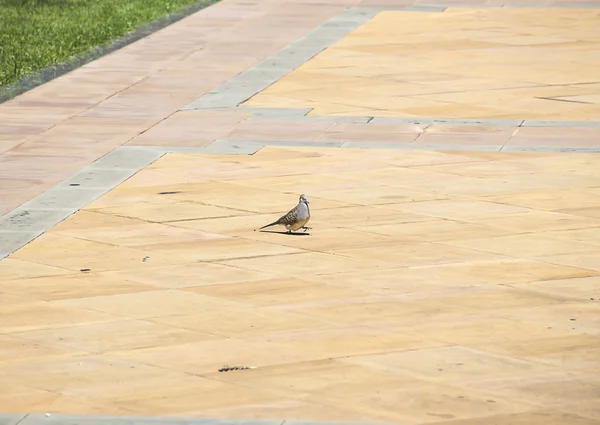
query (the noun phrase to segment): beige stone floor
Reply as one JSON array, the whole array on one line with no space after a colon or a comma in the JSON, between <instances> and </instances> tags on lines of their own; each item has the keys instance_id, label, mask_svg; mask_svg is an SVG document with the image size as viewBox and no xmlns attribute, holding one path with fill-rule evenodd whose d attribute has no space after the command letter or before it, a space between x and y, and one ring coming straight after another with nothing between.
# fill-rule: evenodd
<instances>
[{"instance_id":1,"label":"beige stone floor","mask_svg":"<svg viewBox=\"0 0 600 425\"><path fill-rule=\"evenodd\" d=\"M0 411L273 418L419 424L600 424L600 156L580 154L530 154L266 147L250 156L168 154L0 263ZM309 236L253 231L293 207L300 192L309 195L313 217ZM248 370L217 372L224 365L256 367Z\"/></svg>"},{"instance_id":2,"label":"beige stone floor","mask_svg":"<svg viewBox=\"0 0 600 425\"><path fill-rule=\"evenodd\" d=\"M600 82L598 78L600 41L600 16L597 9L449 8L443 12L397 11L383 11L348 35L257 95L245 102L244 106L263 107L314 108L309 115L389 117L426 117L476 119L523 119L581 121L596 121L600 115Z\"/></svg>"}]
</instances>

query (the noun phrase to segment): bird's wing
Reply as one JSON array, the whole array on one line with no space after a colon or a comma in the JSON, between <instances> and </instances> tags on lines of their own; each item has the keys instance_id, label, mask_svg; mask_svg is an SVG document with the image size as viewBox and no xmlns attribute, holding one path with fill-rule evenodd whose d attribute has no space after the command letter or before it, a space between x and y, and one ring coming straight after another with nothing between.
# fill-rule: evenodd
<instances>
[{"instance_id":1,"label":"bird's wing","mask_svg":"<svg viewBox=\"0 0 600 425\"><path fill-rule=\"evenodd\" d=\"M296 206L286 214L283 216L278 220L279 224L287 225L291 225L297 222L298 221L299 211L299 206Z\"/></svg>"}]
</instances>

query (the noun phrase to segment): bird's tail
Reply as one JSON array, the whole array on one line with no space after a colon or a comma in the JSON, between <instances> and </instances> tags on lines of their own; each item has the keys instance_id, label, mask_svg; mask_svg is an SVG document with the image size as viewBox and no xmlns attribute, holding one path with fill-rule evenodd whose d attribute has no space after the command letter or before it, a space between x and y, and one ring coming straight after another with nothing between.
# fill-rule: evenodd
<instances>
[{"instance_id":1,"label":"bird's tail","mask_svg":"<svg viewBox=\"0 0 600 425\"><path fill-rule=\"evenodd\" d=\"M276 221L266 225L258 229L261 230L268 227L274 226L280 224L280 220L279 219L277 220Z\"/></svg>"}]
</instances>

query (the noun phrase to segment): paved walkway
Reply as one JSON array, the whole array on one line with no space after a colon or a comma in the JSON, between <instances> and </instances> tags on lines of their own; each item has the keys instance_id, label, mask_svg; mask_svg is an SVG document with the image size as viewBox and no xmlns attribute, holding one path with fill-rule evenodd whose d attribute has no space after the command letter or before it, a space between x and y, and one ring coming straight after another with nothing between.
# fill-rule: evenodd
<instances>
[{"instance_id":1,"label":"paved walkway","mask_svg":"<svg viewBox=\"0 0 600 425\"><path fill-rule=\"evenodd\" d=\"M597 70L599 1L564 9L569 2L531 1L532 8L511 8L508 1L435 4L390 0L261 2L225 0L157 33L0 106L0 215L0 283L0 411L17 414L0 421L30 423L81 423L81 418L56 417L55 413L132 416L247 418L293 420L417 424L598 424L600 304L600 129ZM301 192L310 196L313 217L309 236L253 231L293 206Z\"/></svg>"}]
</instances>

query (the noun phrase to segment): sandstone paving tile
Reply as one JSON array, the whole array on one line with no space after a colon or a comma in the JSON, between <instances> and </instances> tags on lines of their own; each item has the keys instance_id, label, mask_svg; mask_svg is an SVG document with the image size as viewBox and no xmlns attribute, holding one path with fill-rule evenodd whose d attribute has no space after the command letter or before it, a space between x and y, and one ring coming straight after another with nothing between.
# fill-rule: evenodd
<instances>
[{"instance_id":1,"label":"sandstone paving tile","mask_svg":"<svg viewBox=\"0 0 600 425\"><path fill-rule=\"evenodd\" d=\"M332 396L334 398L346 395L353 398L367 391L375 389L375 394L379 393L383 387L394 386L392 385L403 387L420 385L422 382L406 374L383 373L379 370L359 363L345 362L340 359L326 359L281 365L275 365L263 368L258 368L237 376L221 374L215 377L226 382L234 382L250 386L254 388L273 388L288 394L300 396L304 399L309 398L313 400L321 396L327 403L327 398Z\"/></svg>"},{"instance_id":2,"label":"sandstone paving tile","mask_svg":"<svg viewBox=\"0 0 600 425\"><path fill-rule=\"evenodd\" d=\"M95 391L104 386L127 386L128 382L140 381L165 378L182 378L186 376L180 373L118 358L94 354L89 355L41 359L25 363L7 364L0 366L4 379L17 381L23 385L49 391L86 397L86 391Z\"/></svg>"},{"instance_id":3,"label":"sandstone paving tile","mask_svg":"<svg viewBox=\"0 0 600 425\"><path fill-rule=\"evenodd\" d=\"M319 276L312 276L309 280L293 277L239 282L224 284L220 282L214 285L207 285L187 287L187 291L209 296L251 304L255 306L281 306L316 301L350 298L356 298L366 296L367 292L349 287L343 278L344 285L342 287L315 282ZM368 271L369 275L375 272Z\"/></svg>"},{"instance_id":4,"label":"sandstone paving tile","mask_svg":"<svg viewBox=\"0 0 600 425\"><path fill-rule=\"evenodd\" d=\"M116 384L95 387L82 390L75 389L71 392L76 394L83 393L87 397L106 403L114 404L125 409L152 416L170 416L174 413L179 414L196 411L203 408L208 409L222 408L232 405L252 405L287 400L276 392L265 389L251 389L241 386L211 380L196 376L186 375L182 377L169 377L147 380L143 379L126 381Z\"/></svg>"},{"instance_id":5,"label":"sandstone paving tile","mask_svg":"<svg viewBox=\"0 0 600 425\"><path fill-rule=\"evenodd\" d=\"M580 241L554 238L547 236L543 233L529 233L516 235L494 236L489 236L485 238L479 238L456 240L446 240L443 244L492 253L509 257L520 258L533 258L564 254L581 253L584 255L589 252L595 252L599 251L598 246L586 244Z\"/></svg>"},{"instance_id":6,"label":"sandstone paving tile","mask_svg":"<svg viewBox=\"0 0 600 425\"><path fill-rule=\"evenodd\" d=\"M451 240L459 238L472 238L520 233L519 231L508 228L502 228L489 226L485 223L475 224L445 219L439 219L431 217L433 219L422 221L394 224L374 224L362 223L354 228L362 231L397 237L404 237L411 239L432 242L442 242L446 240ZM393 204L391 208L396 208L398 204ZM390 205L386 205L385 208L390 208Z\"/></svg>"},{"instance_id":7,"label":"sandstone paving tile","mask_svg":"<svg viewBox=\"0 0 600 425\"><path fill-rule=\"evenodd\" d=\"M457 276L446 273L446 269L440 266L400 267L395 268L375 270L365 270L349 272L341 272L311 276L311 281L320 282L336 287L340 287L377 295L389 295L410 294L422 292L433 292L447 290L458 290L485 284L475 277Z\"/></svg>"},{"instance_id":8,"label":"sandstone paving tile","mask_svg":"<svg viewBox=\"0 0 600 425\"><path fill-rule=\"evenodd\" d=\"M322 228L318 232L310 231L291 236L286 235L282 235L275 239L275 235L271 234L267 231L256 232L240 235L245 238L278 244L284 246L288 246L309 251L330 251L338 253L345 252L346 249L357 248L367 249L371 248L388 246L391 249L398 249L397 246L401 240L388 236L365 232L344 228L332 229L328 229L324 226L318 226ZM319 224L310 222L311 227ZM370 258L381 259L381 257L373 256ZM280 228L281 232L286 230L284 228ZM302 236L310 233L310 236Z\"/></svg>"},{"instance_id":9,"label":"sandstone paving tile","mask_svg":"<svg viewBox=\"0 0 600 425\"><path fill-rule=\"evenodd\" d=\"M212 311L224 309L246 308L245 304L221 300L216 298L175 290L158 290L134 293L92 297L57 301L53 305L76 308L84 308L114 315L122 319L124 317L128 318L143 319L158 317L193 313L201 309L205 311Z\"/></svg>"},{"instance_id":10,"label":"sandstone paving tile","mask_svg":"<svg viewBox=\"0 0 600 425\"><path fill-rule=\"evenodd\" d=\"M88 227L79 226L71 230L63 230L55 228L50 231L54 234L63 235L103 243L135 248L135 247L156 244L169 240L173 243L224 238L226 236L188 229L184 229L157 223L134 219L135 220L127 220L128 224L116 222L114 226L106 225L95 226L95 221L92 221ZM102 220L103 216L111 217L111 214L95 214L96 218Z\"/></svg>"},{"instance_id":11,"label":"sandstone paving tile","mask_svg":"<svg viewBox=\"0 0 600 425\"><path fill-rule=\"evenodd\" d=\"M124 280L137 285L168 289L178 289L191 287L198 288L202 286L211 286L243 284L266 281L276 278L278 275L227 266L215 263L201 262L192 262L178 265L116 270L98 273L101 277L113 280Z\"/></svg>"},{"instance_id":12,"label":"sandstone paving tile","mask_svg":"<svg viewBox=\"0 0 600 425\"><path fill-rule=\"evenodd\" d=\"M111 322L119 319L109 314L82 308L67 306L61 306L46 302L32 300L31 302L15 303L14 301L0 306L0 331L3 333L9 333L40 329L46 329L77 324Z\"/></svg>"},{"instance_id":13,"label":"sandstone paving tile","mask_svg":"<svg viewBox=\"0 0 600 425\"><path fill-rule=\"evenodd\" d=\"M589 334L597 333L600 326L600 318L598 314L596 301L589 300L579 301L568 300L562 303L554 305L550 308L543 306L521 307L489 313L493 316L505 318L512 320L525 320L536 325L543 324L552 329L557 329L562 331L567 330L570 335L579 332Z\"/></svg>"},{"instance_id":14,"label":"sandstone paving tile","mask_svg":"<svg viewBox=\"0 0 600 425\"><path fill-rule=\"evenodd\" d=\"M426 320L444 320L444 318L464 309L454 306L445 305L434 298L430 300L419 299L415 300L383 295L364 299L349 299L342 302L334 302L294 306L292 311L306 315L321 318L345 326L352 326L364 325L376 327L397 326L403 325L408 327Z\"/></svg>"},{"instance_id":15,"label":"sandstone paving tile","mask_svg":"<svg viewBox=\"0 0 600 425\"><path fill-rule=\"evenodd\" d=\"M125 217L134 218L146 221L158 223L171 221L234 216L242 213L233 209L212 205L208 205L191 202L182 202L172 201L157 204L153 203L142 203L94 209L93 211Z\"/></svg>"},{"instance_id":16,"label":"sandstone paving tile","mask_svg":"<svg viewBox=\"0 0 600 425\"><path fill-rule=\"evenodd\" d=\"M74 397L70 395L66 395L59 392L49 391L18 384L13 381L6 381L0 391L0 403L3 407L3 412L10 413L20 413L25 412L43 414L76 414L119 415L132 415L132 411L115 406L117 405L104 404L82 397Z\"/></svg>"},{"instance_id":17,"label":"sandstone paving tile","mask_svg":"<svg viewBox=\"0 0 600 425\"><path fill-rule=\"evenodd\" d=\"M250 338L228 338L162 347L114 352L110 355L117 357L159 367L166 370L171 370L189 374L206 376L207 374L218 373L218 369L228 366L242 366L262 368L272 365L300 362L319 358L317 354L306 350L298 350L268 341L263 338Z\"/></svg>"},{"instance_id":18,"label":"sandstone paving tile","mask_svg":"<svg viewBox=\"0 0 600 425\"><path fill-rule=\"evenodd\" d=\"M552 294L575 300L596 301L600 301L600 296L597 295L600 284L600 276L591 276L589 277L552 280L548 281L530 282L524 285L518 285L521 289L525 290Z\"/></svg>"},{"instance_id":19,"label":"sandstone paving tile","mask_svg":"<svg viewBox=\"0 0 600 425\"><path fill-rule=\"evenodd\" d=\"M42 358L46 358L87 354L84 350L64 346L54 341L45 342L27 339L16 333L14 334L4 334L0 335L0 365L15 362L26 362Z\"/></svg>"},{"instance_id":20,"label":"sandstone paving tile","mask_svg":"<svg viewBox=\"0 0 600 425\"><path fill-rule=\"evenodd\" d=\"M344 249L336 248L327 248L327 251L340 255L354 258L358 260L369 259L385 261L400 266L412 267L451 263L492 260L506 258L502 255L491 254L487 252L470 249L458 248L449 245L427 242L410 242L404 241L401 245L374 241L371 246Z\"/></svg>"},{"instance_id":21,"label":"sandstone paving tile","mask_svg":"<svg viewBox=\"0 0 600 425\"><path fill-rule=\"evenodd\" d=\"M129 196L140 197L140 202L150 202L158 193L162 190L154 190L154 187L179 185L209 181L208 173L200 172L196 172L195 175L183 175L180 173L176 173L171 170L151 169L143 169L128 179L118 187L122 190L129 190ZM112 206L118 200L119 196L115 196L116 199L110 199ZM149 191L154 193L147 193Z\"/></svg>"},{"instance_id":22,"label":"sandstone paving tile","mask_svg":"<svg viewBox=\"0 0 600 425\"><path fill-rule=\"evenodd\" d=\"M479 200L461 199L445 199L441 200L427 201L394 204L384 206L388 208L398 211L452 220L460 220L467 217L474 217L488 215L508 215L518 213L524 213L529 211L529 209L515 206Z\"/></svg>"},{"instance_id":23,"label":"sandstone paving tile","mask_svg":"<svg viewBox=\"0 0 600 425\"><path fill-rule=\"evenodd\" d=\"M264 225L272 222L278 218L271 214L253 214L251 215L238 215L230 217L176 221L165 223L170 226L207 232L213 232L227 236L235 236L246 237ZM286 213L285 208L280 214L280 216ZM285 231L285 228L281 227L280 230ZM288 205L289 209L293 208Z\"/></svg>"},{"instance_id":24,"label":"sandstone paving tile","mask_svg":"<svg viewBox=\"0 0 600 425\"><path fill-rule=\"evenodd\" d=\"M123 320L106 323L76 325L52 329L31 331L14 334L28 342L35 342L43 344L57 344L68 347L73 350L84 350L88 352L103 353L114 351L174 345L207 340L217 339L217 337L177 327L167 326L143 320Z\"/></svg>"},{"instance_id":25,"label":"sandstone paving tile","mask_svg":"<svg viewBox=\"0 0 600 425\"><path fill-rule=\"evenodd\" d=\"M582 208L592 208L600 205L600 196L587 193L577 190L545 190L533 192L518 193L496 196L482 198L483 200L505 204L525 207L540 210L561 212L561 210Z\"/></svg>"},{"instance_id":26,"label":"sandstone paving tile","mask_svg":"<svg viewBox=\"0 0 600 425\"><path fill-rule=\"evenodd\" d=\"M417 167L441 164L461 164L465 165L471 162L481 162L487 164L490 158L481 152L451 151L443 151L435 150L429 151L411 150L409 155L402 155L394 154L389 151L386 152L388 158L383 160L385 163L403 167ZM493 160L499 158L501 154L494 153ZM460 167L455 167L452 169L460 169Z\"/></svg>"},{"instance_id":27,"label":"sandstone paving tile","mask_svg":"<svg viewBox=\"0 0 600 425\"><path fill-rule=\"evenodd\" d=\"M508 176L493 176L486 178L471 176L454 175L446 173L444 177L440 179L432 179L427 181L413 182L410 185L411 189L418 190L438 195L444 198L454 197L458 198L465 197L477 197L517 193L525 191L530 191L550 188L550 184L542 178L535 180L523 179L520 175L509 181Z\"/></svg>"},{"instance_id":28,"label":"sandstone paving tile","mask_svg":"<svg viewBox=\"0 0 600 425\"><path fill-rule=\"evenodd\" d=\"M270 192L275 190L275 188L267 186L257 188L251 187L245 182L260 180L271 181L270 177L259 179L247 179L220 181L210 181L192 184L184 184L179 187L174 187L170 188L174 193L168 195L170 199L195 202L206 203L213 199L229 197L250 198L261 197L267 194L274 195Z\"/></svg>"},{"instance_id":29,"label":"sandstone paving tile","mask_svg":"<svg viewBox=\"0 0 600 425\"><path fill-rule=\"evenodd\" d=\"M347 179L351 179L357 182L367 182L371 184L384 185L396 187L410 187L411 183L426 182L432 180L443 179L448 177L447 173L440 173L429 170L425 167L410 167L390 166L386 164L382 164L378 168L366 170L344 172L339 178Z\"/></svg>"},{"instance_id":30,"label":"sandstone paving tile","mask_svg":"<svg viewBox=\"0 0 600 425\"><path fill-rule=\"evenodd\" d=\"M0 293L17 295L31 299L50 301L81 298L106 295L141 292L156 289L156 287L142 283L134 282L123 279L109 278L96 273L80 273L74 275L41 277L0 281Z\"/></svg>"},{"instance_id":31,"label":"sandstone paving tile","mask_svg":"<svg viewBox=\"0 0 600 425\"><path fill-rule=\"evenodd\" d=\"M596 249L596 250L578 253L576 254L568 253L538 257L542 261L554 264L564 265L574 267L584 268L588 270L593 270L600 273L600 250Z\"/></svg>"},{"instance_id":32,"label":"sandstone paving tile","mask_svg":"<svg viewBox=\"0 0 600 425\"><path fill-rule=\"evenodd\" d=\"M228 237L219 235L219 237L207 238L200 240L184 242L169 242L141 245L136 247L150 259L154 256L166 256L179 258L179 263L187 263L197 261L215 261L226 262L237 259L260 262L262 258L276 258L291 254L302 254L306 252L302 249L280 245L275 242L264 242L236 237ZM274 270L252 269L256 271L277 272Z\"/></svg>"},{"instance_id":33,"label":"sandstone paving tile","mask_svg":"<svg viewBox=\"0 0 600 425\"><path fill-rule=\"evenodd\" d=\"M369 225L381 225L397 223L413 223L432 220L431 218L418 214L404 213L394 209L394 204L384 204L386 205L366 206L350 206L342 208L333 208L320 210L316 216L311 218L311 223L316 225L326 227L340 227L353 229L358 225L368 224Z\"/></svg>"},{"instance_id":34,"label":"sandstone paving tile","mask_svg":"<svg viewBox=\"0 0 600 425\"><path fill-rule=\"evenodd\" d=\"M576 189L582 190L600 185L600 174L597 170L593 171L583 170L566 170L560 173L551 173L547 171L527 174L527 184L533 187L541 189L567 190ZM514 175L507 175L502 177L503 181L508 184L513 184L524 180L522 176Z\"/></svg>"},{"instance_id":35,"label":"sandstone paving tile","mask_svg":"<svg viewBox=\"0 0 600 425\"><path fill-rule=\"evenodd\" d=\"M600 207L596 206L595 207L579 208L569 208L556 210L556 212L580 216L593 218L600 219Z\"/></svg>"},{"instance_id":36,"label":"sandstone paving tile","mask_svg":"<svg viewBox=\"0 0 600 425\"><path fill-rule=\"evenodd\" d=\"M399 372L416 378L438 383L444 385L459 385L465 381L491 379L525 376L529 373L555 371L551 367L506 356L496 355L465 347L455 346L424 348L413 350L344 358L338 361L372 368L380 372L393 374Z\"/></svg>"},{"instance_id":37,"label":"sandstone paving tile","mask_svg":"<svg viewBox=\"0 0 600 425\"><path fill-rule=\"evenodd\" d=\"M367 206L380 205L402 202L415 202L431 200L443 198L437 194L408 189L403 187L395 187L384 185L381 186L362 188L337 189L329 190L318 190L311 192L318 198L333 201L354 203Z\"/></svg>"},{"instance_id":38,"label":"sandstone paving tile","mask_svg":"<svg viewBox=\"0 0 600 425\"><path fill-rule=\"evenodd\" d=\"M473 389L485 389L486 392L512 398L516 397L521 400L540 406L552 406L552 409L559 409L585 418L598 419L597 397L598 377L593 375L574 371L574 372L567 374L563 370L548 373L534 374L524 379L517 377L509 377L502 379L479 381L468 381L464 386Z\"/></svg>"},{"instance_id":39,"label":"sandstone paving tile","mask_svg":"<svg viewBox=\"0 0 600 425\"><path fill-rule=\"evenodd\" d=\"M413 326L408 332L432 340L439 341L443 343L466 347L473 346L478 346L482 349L487 345L491 346L496 343L503 344L516 344L520 341L535 338L562 337L572 335L571 328L552 326L540 321L528 320L526 314L516 315L506 318L501 315L490 313L486 311L480 311L476 313L466 314L459 312L446 318L443 323L431 322L424 322ZM391 325L385 327L390 330L400 330L400 326Z\"/></svg>"},{"instance_id":40,"label":"sandstone paving tile","mask_svg":"<svg viewBox=\"0 0 600 425\"><path fill-rule=\"evenodd\" d=\"M58 235L49 232L41 236L31 243L12 254L11 258L35 262L56 267L60 267L74 271L79 271L83 269L88 269L94 272L127 268L141 267L152 265L164 265L181 263L186 262L180 258L156 253L144 263L143 259L146 254L143 250L138 250L130 248L117 246Z\"/></svg>"},{"instance_id":41,"label":"sandstone paving tile","mask_svg":"<svg viewBox=\"0 0 600 425\"><path fill-rule=\"evenodd\" d=\"M369 184L365 181L355 181L347 179L347 172L342 175L337 174L316 173L312 174L301 174L285 175L261 178L237 180L229 181L237 186L242 186L244 189L239 191L240 196L251 196L255 193L261 193L255 189L279 191L296 193L297 192L311 192L318 189L336 189L348 187L363 187Z\"/></svg>"},{"instance_id":42,"label":"sandstone paving tile","mask_svg":"<svg viewBox=\"0 0 600 425\"><path fill-rule=\"evenodd\" d=\"M427 300L427 304L432 305L440 305L441 308L446 308L454 310L458 310L466 314L470 314L479 312L498 313L508 309L522 307L529 307L533 308L542 306L551 309L556 305L565 304L569 301L561 296L537 293L523 290L516 288L506 288L503 286L495 286L493 287L487 287L463 289L454 293L446 294L439 294ZM420 302L420 299L414 299L415 302Z\"/></svg>"},{"instance_id":43,"label":"sandstone paving tile","mask_svg":"<svg viewBox=\"0 0 600 425\"><path fill-rule=\"evenodd\" d=\"M464 262L462 263L454 263L439 265L437 271L442 273L447 276L459 277L471 280L475 279L486 285L511 284L516 284L544 280L550 280L594 276L599 274L594 271L573 267L557 265L535 260L519 259L502 259L500 260Z\"/></svg>"},{"instance_id":44,"label":"sandstone paving tile","mask_svg":"<svg viewBox=\"0 0 600 425\"><path fill-rule=\"evenodd\" d=\"M274 255L266 257L261 257L245 259L238 259L220 262L223 264L250 270L277 273L283 276L308 276L329 273L342 269L349 271L382 268L393 268L388 263L372 260L367 260L359 262L349 258L326 253L314 252L302 253L294 254L293 260L289 256L281 255Z\"/></svg>"},{"instance_id":45,"label":"sandstone paving tile","mask_svg":"<svg viewBox=\"0 0 600 425\"><path fill-rule=\"evenodd\" d=\"M571 335L566 335L543 338L520 339L511 343L501 342L495 342L494 345L473 343L471 346L488 351L549 365L562 370L575 370L598 365L597 361L600 350L597 343L599 334L572 333Z\"/></svg>"},{"instance_id":46,"label":"sandstone paving tile","mask_svg":"<svg viewBox=\"0 0 600 425\"><path fill-rule=\"evenodd\" d=\"M491 161L478 161L466 163L462 163L459 167L454 164L437 164L426 166L419 166L417 170L425 171L475 177L495 177L511 175L523 176L538 171L542 171L543 167L535 167L535 162L514 162L510 160L512 157L506 157L501 153L489 158Z\"/></svg>"},{"instance_id":47,"label":"sandstone paving tile","mask_svg":"<svg viewBox=\"0 0 600 425\"><path fill-rule=\"evenodd\" d=\"M83 217L98 217L93 214L102 214L102 212L94 211L104 208L117 207L121 207L132 204L152 203L155 204L168 204L173 202L168 193L179 189L178 185L164 185L162 178L160 182L150 183L142 187L122 187L131 180L129 180L113 189L108 192L99 198L93 201L79 211L73 218L77 220ZM114 216L121 218L121 221L125 221L126 217ZM146 170L145 176L147 177L150 172ZM146 179L144 183L149 183ZM177 179L183 179L181 176ZM85 215L83 213L90 213Z\"/></svg>"},{"instance_id":48,"label":"sandstone paving tile","mask_svg":"<svg viewBox=\"0 0 600 425\"><path fill-rule=\"evenodd\" d=\"M52 276L63 276L76 274L77 272L63 268L57 267L17 259L10 257L0 260L0 282L9 281L19 279Z\"/></svg>"},{"instance_id":49,"label":"sandstone paving tile","mask_svg":"<svg viewBox=\"0 0 600 425\"><path fill-rule=\"evenodd\" d=\"M485 391L480 390L476 391L431 383L415 381L402 385L402 377L399 382L377 380L373 379L370 384L359 387L351 391L342 387L322 395L308 396L309 400L323 400L327 402L350 403L354 409L367 413L384 412L390 421L403 423L431 423L446 418L457 418L483 417L506 412L520 412L528 410L531 406L519 400L490 395Z\"/></svg>"},{"instance_id":50,"label":"sandstone paving tile","mask_svg":"<svg viewBox=\"0 0 600 425\"><path fill-rule=\"evenodd\" d=\"M242 198L232 197L214 198L209 200L210 204L228 211L233 210L238 216L245 212L267 214L275 214L273 220L275 220L295 206L298 202L299 194L294 193L280 194L273 192L263 193L260 199L256 198ZM329 197L321 196L319 192L312 192L314 196L309 197L310 206L312 211L323 209L342 207L348 206L352 200L344 197L336 197L336 199L329 199Z\"/></svg>"},{"instance_id":51,"label":"sandstone paving tile","mask_svg":"<svg viewBox=\"0 0 600 425\"><path fill-rule=\"evenodd\" d=\"M153 322L181 329L187 329L198 332L224 337L264 336L276 332L293 332L308 329L319 329L333 326L330 322L290 312L274 311L264 308L257 307L252 309L226 309L188 314L177 315L148 319Z\"/></svg>"},{"instance_id":52,"label":"sandstone paving tile","mask_svg":"<svg viewBox=\"0 0 600 425\"><path fill-rule=\"evenodd\" d=\"M521 232L538 232L575 229L592 228L596 228L600 227L600 219L596 219L560 213L535 210L531 210L523 213L505 214L491 214L474 217L465 217L460 220L475 224L483 224L487 226L508 229L513 229L514 233Z\"/></svg>"},{"instance_id":53,"label":"sandstone paving tile","mask_svg":"<svg viewBox=\"0 0 600 425\"><path fill-rule=\"evenodd\" d=\"M596 227L591 227L587 228L576 229L566 230L560 230L548 232L546 234L551 237L563 240L573 240L580 241L586 244L600 246L600 228Z\"/></svg>"},{"instance_id":54,"label":"sandstone paving tile","mask_svg":"<svg viewBox=\"0 0 600 425\"><path fill-rule=\"evenodd\" d=\"M445 346L442 342L427 339L400 331L393 332L388 330L374 328L370 326L365 326L361 323L347 325L339 325L335 327L319 329L313 329L288 332L273 333L268 336L268 341L281 347L303 354L303 361L332 359L379 353L383 352L411 350L426 347Z\"/></svg>"}]
</instances>

